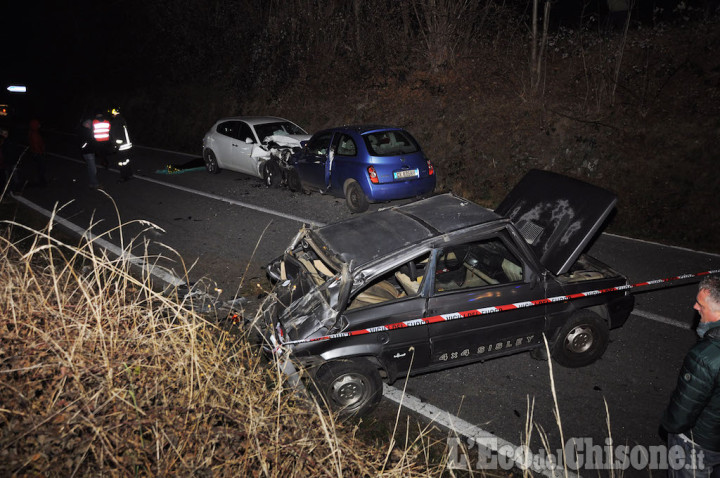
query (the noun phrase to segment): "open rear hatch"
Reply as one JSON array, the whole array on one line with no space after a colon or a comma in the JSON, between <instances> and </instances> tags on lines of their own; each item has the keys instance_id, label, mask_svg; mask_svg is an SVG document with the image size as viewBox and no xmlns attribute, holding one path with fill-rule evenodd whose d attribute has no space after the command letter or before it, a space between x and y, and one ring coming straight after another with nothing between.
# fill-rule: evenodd
<instances>
[{"instance_id":1,"label":"open rear hatch","mask_svg":"<svg viewBox=\"0 0 720 478\"><path fill-rule=\"evenodd\" d=\"M494 211L499 214L510 219L516 226L543 265L556 276L567 272L590 242L614 207L617 200L616 196L609 191L582 181L546 171L530 170Z\"/></svg>"}]
</instances>

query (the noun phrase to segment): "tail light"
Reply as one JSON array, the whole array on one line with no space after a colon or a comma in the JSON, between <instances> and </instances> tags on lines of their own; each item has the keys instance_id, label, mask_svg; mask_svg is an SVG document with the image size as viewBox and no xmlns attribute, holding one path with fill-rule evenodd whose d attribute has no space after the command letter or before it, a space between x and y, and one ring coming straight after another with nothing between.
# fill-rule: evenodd
<instances>
[{"instance_id":1,"label":"tail light","mask_svg":"<svg viewBox=\"0 0 720 478\"><path fill-rule=\"evenodd\" d=\"M434 175L434 168L430 160L427 160L428 171L428 175L430 176Z\"/></svg>"},{"instance_id":2,"label":"tail light","mask_svg":"<svg viewBox=\"0 0 720 478\"><path fill-rule=\"evenodd\" d=\"M370 165L367 169L369 176L370 179L373 184L379 184L379 179L376 171L374 167Z\"/></svg>"}]
</instances>

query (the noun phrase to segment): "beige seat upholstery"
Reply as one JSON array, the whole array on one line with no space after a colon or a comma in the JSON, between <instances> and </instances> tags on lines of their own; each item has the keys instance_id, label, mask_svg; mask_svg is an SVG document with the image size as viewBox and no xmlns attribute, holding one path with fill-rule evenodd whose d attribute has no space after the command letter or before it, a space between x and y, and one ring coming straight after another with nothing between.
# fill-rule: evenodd
<instances>
[{"instance_id":1,"label":"beige seat upholstery","mask_svg":"<svg viewBox=\"0 0 720 478\"><path fill-rule=\"evenodd\" d=\"M522 268L516 264L506 259L503 259L502 268L505 274L511 282L514 282L522 280Z\"/></svg>"},{"instance_id":2,"label":"beige seat upholstery","mask_svg":"<svg viewBox=\"0 0 720 478\"><path fill-rule=\"evenodd\" d=\"M328 278L333 276L334 275L330 269L321 261L317 259L313 261L313 264L316 270L321 274Z\"/></svg>"},{"instance_id":3,"label":"beige seat upholstery","mask_svg":"<svg viewBox=\"0 0 720 478\"><path fill-rule=\"evenodd\" d=\"M380 303L395 299L404 296L404 293L399 292L389 281L382 281L370 286L355 297L351 302L348 309L352 309Z\"/></svg>"},{"instance_id":4,"label":"beige seat upholstery","mask_svg":"<svg viewBox=\"0 0 720 478\"><path fill-rule=\"evenodd\" d=\"M416 281L413 281L408 275L401 272L396 272L395 276L398 282L405 292L409 295L414 295L418 292L422 277L418 277Z\"/></svg>"}]
</instances>

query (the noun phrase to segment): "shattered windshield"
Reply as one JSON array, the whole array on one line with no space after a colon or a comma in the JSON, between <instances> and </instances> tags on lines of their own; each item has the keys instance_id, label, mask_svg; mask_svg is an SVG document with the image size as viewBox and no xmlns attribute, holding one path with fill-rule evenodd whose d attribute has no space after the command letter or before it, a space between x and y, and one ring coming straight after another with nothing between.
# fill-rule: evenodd
<instances>
[{"instance_id":1,"label":"shattered windshield","mask_svg":"<svg viewBox=\"0 0 720 478\"><path fill-rule=\"evenodd\" d=\"M277 122L273 123L268 123L255 125L256 134L262 143L266 137L274 135L303 135L307 134L304 130L292 123L288 122Z\"/></svg>"},{"instance_id":2,"label":"shattered windshield","mask_svg":"<svg viewBox=\"0 0 720 478\"><path fill-rule=\"evenodd\" d=\"M317 333L326 333L335 326L339 313L347 298L343 291L349 291L348 282L350 280L347 267L343 267L344 272L330 277L325 277L322 273L318 273L315 265L304 258L300 261L304 266L301 275L310 277L317 283L298 300L292 303L290 307L284 312L280 320L291 338L309 337Z\"/></svg>"},{"instance_id":3,"label":"shattered windshield","mask_svg":"<svg viewBox=\"0 0 720 478\"><path fill-rule=\"evenodd\" d=\"M376 156L391 156L414 153L418 151L419 147L412 136L404 130L392 130L390 131L382 131L367 134L363 136L367 147L371 155Z\"/></svg>"}]
</instances>

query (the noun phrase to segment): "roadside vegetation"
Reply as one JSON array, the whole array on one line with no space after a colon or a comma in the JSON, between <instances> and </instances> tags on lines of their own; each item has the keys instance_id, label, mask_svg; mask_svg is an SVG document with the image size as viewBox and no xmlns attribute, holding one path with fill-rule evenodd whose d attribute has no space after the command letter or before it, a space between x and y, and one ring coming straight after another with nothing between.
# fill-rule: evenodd
<instances>
[{"instance_id":1,"label":"roadside vegetation","mask_svg":"<svg viewBox=\"0 0 720 478\"><path fill-rule=\"evenodd\" d=\"M397 477L428 476L535 476L538 470L501 469L475 469L477 449L467 450L468 438L417 420L393 405L364 419L339 419L317 401L294 387L276 367L266 361L242 330L220 315L197 315L191 301L174 289L159 289L149 277L140 277L128 262L111 257L85 239L77 244L48 227L35 229L7 220L0 222L0 404L0 473L4 476L374 476ZM533 421L534 400L529 399L522 444L529 451L545 450L550 457L560 445L550 441L544 429ZM556 420L562 444L562 425L553 378L552 363L547 362ZM529 467L540 463L526 456ZM0 212L7 213L7 202Z\"/></svg>"},{"instance_id":2,"label":"roadside vegetation","mask_svg":"<svg viewBox=\"0 0 720 478\"><path fill-rule=\"evenodd\" d=\"M363 476L423 476L439 474L444 460L429 463L430 438L423 432L407 443L361 441L352 423L339 423L317 403L301 401L276 368L268 367L243 337L204 319L176 294L154 291L149 280L134 277L126 262L105 256L90 243L70 244L53 239L47 230L32 230L7 221L0 225L0 375L0 473L4 476Z\"/></svg>"},{"instance_id":3,"label":"roadside vegetation","mask_svg":"<svg viewBox=\"0 0 720 478\"><path fill-rule=\"evenodd\" d=\"M619 197L617 214L610 223L610 232L717 252L720 222L716 197L719 190L715 149L720 133L720 32L718 15L702 6L713 2L636 1L626 24L610 26L604 1L578 2L574 13L560 8L576 2L420 0L397 2L378 0L341 2L336 0L245 2L222 0L189 6L179 1L140 2L134 10L132 30L144 47L142 56L122 46L123 34L105 36L114 55L89 55L112 63L108 67L121 82L113 92L90 76L78 80L84 89L64 110L71 126L77 121L82 106L108 102L121 105L137 142L199 153L202 136L217 118L228 115L277 115L291 119L310 131L350 123L376 123L404 126L418 139L437 169L440 191L451 191L493 208L529 168L547 169L578 177L615 191ZM121 20L116 24L97 23L99 29L125 31ZM92 18L93 8L82 13Z\"/></svg>"},{"instance_id":4,"label":"roadside vegetation","mask_svg":"<svg viewBox=\"0 0 720 478\"><path fill-rule=\"evenodd\" d=\"M164 0L135 3L133 32L145 46L142 56L124 47L122 17L111 24L93 22L93 6L84 11L84 29L105 29L104 57L113 60L107 76L124 80L114 91L91 75L77 80L77 68L65 65L54 81L81 82L82 92L63 97L57 126L73 129L83 110L99 104L120 104L137 143L200 153L201 136L219 116L278 114L312 131L348 123L380 123L404 126L419 140L438 171L439 191L451 191L493 208L529 168L547 169L578 177L616 191L621 201L608 230L636 237L719 252L720 223L716 197L720 188L715 147L720 135L720 33L718 17L684 6L631 18L623 28L609 30L603 17L585 13L572 22L557 22L550 2L538 2L538 19L533 23L532 2L413 0L409 2L369 1L204 2L192 5ZM106 256L86 242L56 241L49 228L4 222L0 240L0 473L9 476L167 475L190 476L426 476L445 472L445 446L421 430L408 440L393 441L395 425L382 424L374 440L354 422L338 422L317 405L299 401L276 370L266 366L245 338L198 315L176 294L154 290L148 280L132 275L128 263ZM89 41L85 57L95 57Z\"/></svg>"}]
</instances>

